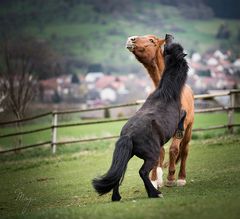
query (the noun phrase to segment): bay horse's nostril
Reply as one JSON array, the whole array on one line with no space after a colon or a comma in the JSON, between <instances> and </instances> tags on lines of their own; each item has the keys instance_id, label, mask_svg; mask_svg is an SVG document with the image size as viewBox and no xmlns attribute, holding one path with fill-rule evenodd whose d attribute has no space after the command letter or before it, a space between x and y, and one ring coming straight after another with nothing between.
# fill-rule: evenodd
<instances>
[{"instance_id":1,"label":"bay horse's nostril","mask_svg":"<svg viewBox=\"0 0 240 219\"><path fill-rule=\"evenodd\" d=\"M137 36L133 36L129 37L129 40L132 42L136 42Z\"/></svg>"}]
</instances>

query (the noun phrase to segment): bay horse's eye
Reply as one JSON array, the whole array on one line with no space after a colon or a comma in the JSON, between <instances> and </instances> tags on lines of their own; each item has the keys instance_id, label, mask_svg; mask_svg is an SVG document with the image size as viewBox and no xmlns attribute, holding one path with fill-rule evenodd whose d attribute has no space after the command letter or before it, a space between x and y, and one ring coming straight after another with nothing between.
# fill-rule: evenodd
<instances>
[{"instance_id":1,"label":"bay horse's eye","mask_svg":"<svg viewBox=\"0 0 240 219\"><path fill-rule=\"evenodd\" d=\"M150 42L154 43L154 40L153 39L149 39Z\"/></svg>"}]
</instances>

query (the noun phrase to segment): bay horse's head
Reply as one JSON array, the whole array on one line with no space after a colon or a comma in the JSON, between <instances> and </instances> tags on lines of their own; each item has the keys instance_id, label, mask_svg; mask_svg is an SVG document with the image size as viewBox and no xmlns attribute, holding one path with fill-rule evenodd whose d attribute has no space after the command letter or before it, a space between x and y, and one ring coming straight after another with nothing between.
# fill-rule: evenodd
<instances>
[{"instance_id":1,"label":"bay horse's head","mask_svg":"<svg viewBox=\"0 0 240 219\"><path fill-rule=\"evenodd\" d=\"M140 62L145 64L149 64L155 59L158 52L160 51L162 52L161 46L165 43L165 39L163 39L159 38L154 35L146 35L142 36L132 36L128 38L126 44L126 48L135 55L135 56Z\"/></svg>"}]
</instances>

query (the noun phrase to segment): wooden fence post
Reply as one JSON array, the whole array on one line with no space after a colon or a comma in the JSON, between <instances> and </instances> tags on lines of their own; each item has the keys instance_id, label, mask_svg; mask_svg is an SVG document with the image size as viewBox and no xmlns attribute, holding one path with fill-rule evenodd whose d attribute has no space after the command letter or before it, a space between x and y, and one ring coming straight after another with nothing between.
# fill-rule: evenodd
<instances>
[{"instance_id":1,"label":"wooden fence post","mask_svg":"<svg viewBox=\"0 0 240 219\"><path fill-rule=\"evenodd\" d=\"M52 152L54 154L56 153L56 149L57 137L57 126L56 128L57 124L57 113L55 112L53 112L52 117L52 138L51 142Z\"/></svg>"},{"instance_id":2,"label":"wooden fence post","mask_svg":"<svg viewBox=\"0 0 240 219\"><path fill-rule=\"evenodd\" d=\"M233 126L232 126L234 122L234 110L233 108L229 110L228 113L228 129L229 133L231 133L232 135L233 131ZM235 93L230 92L230 107L235 107Z\"/></svg>"}]
</instances>

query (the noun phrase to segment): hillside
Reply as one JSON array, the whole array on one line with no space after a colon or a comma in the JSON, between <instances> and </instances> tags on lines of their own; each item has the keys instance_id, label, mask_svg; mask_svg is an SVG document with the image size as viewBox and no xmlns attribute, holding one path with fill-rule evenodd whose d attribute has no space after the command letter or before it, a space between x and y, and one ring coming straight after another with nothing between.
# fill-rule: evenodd
<instances>
[{"instance_id":1,"label":"hillside","mask_svg":"<svg viewBox=\"0 0 240 219\"><path fill-rule=\"evenodd\" d=\"M233 49L235 54L239 54L239 45L236 47L239 36L240 24L238 19L225 19L213 17L208 6L198 7L193 5L190 9L167 3L171 1L159 1L165 4L161 4L156 0L152 0L148 2L142 1L107 1L108 3L100 4L96 1L72 0L67 1L61 0L43 1L17 0L15 1L2 1L0 10L1 32L14 32L17 36L18 32L23 32L28 35L32 35L38 38L47 40L64 58L68 63L67 73L85 73L89 65L99 63L103 65L105 71L110 72L137 72L142 71L142 67L125 48L125 42L128 36L135 35L142 35L150 33L163 37L167 33L172 33L177 41L180 41L189 52L194 51L198 51L202 53L210 49L219 47L225 49ZM231 32L229 39L216 39L216 34L221 24L226 24ZM188 18L196 15L202 18Z\"/></svg>"}]
</instances>

